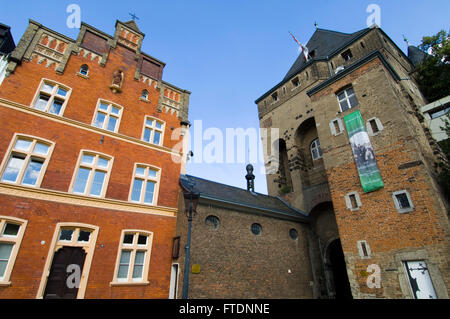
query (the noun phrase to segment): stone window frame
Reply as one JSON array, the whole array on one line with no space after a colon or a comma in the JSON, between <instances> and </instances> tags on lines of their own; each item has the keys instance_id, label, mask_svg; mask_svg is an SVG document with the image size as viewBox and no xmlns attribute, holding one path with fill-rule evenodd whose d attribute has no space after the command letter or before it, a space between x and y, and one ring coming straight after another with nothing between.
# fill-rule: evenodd
<instances>
[{"instance_id":1,"label":"stone window frame","mask_svg":"<svg viewBox=\"0 0 450 319\"><path fill-rule=\"evenodd\" d=\"M97 198L105 198L114 161L114 157L106 154L90 150L82 149L80 152L74 171L69 188L69 192L76 195L92 197ZM88 180L86 184L84 193L74 192L75 185L78 174L81 167L91 169L91 171L89 174ZM95 174L91 173L96 171L101 171L106 173L103 183L102 189L100 195L91 195L90 191L92 187L93 178ZM82 163L83 155L95 156L92 164ZM98 166L98 162L99 158L102 158L108 160L108 167Z\"/></svg>"},{"instance_id":2,"label":"stone window frame","mask_svg":"<svg viewBox=\"0 0 450 319\"><path fill-rule=\"evenodd\" d=\"M369 135L370 136L375 136L379 135L384 128L384 127L381 122L381 120L376 117L375 117L368 119L366 122L366 128ZM377 132L374 132L371 124L374 120L378 130Z\"/></svg>"},{"instance_id":3,"label":"stone window frame","mask_svg":"<svg viewBox=\"0 0 450 319\"><path fill-rule=\"evenodd\" d=\"M278 93L276 90L275 92L271 94L272 102L272 104L277 103L280 99L278 95Z\"/></svg>"},{"instance_id":4,"label":"stone window frame","mask_svg":"<svg viewBox=\"0 0 450 319\"><path fill-rule=\"evenodd\" d=\"M11 285L11 281L10 281L15 262L17 257L28 222L27 220L9 216L0 216L0 244L11 244L13 245L4 274L2 278L0 278L0 287L7 287ZM20 226L17 235L13 236L3 235L7 223L18 225Z\"/></svg>"},{"instance_id":5,"label":"stone window frame","mask_svg":"<svg viewBox=\"0 0 450 319\"><path fill-rule=\"evenodd\" d=\"M392 197L396 208L398 212L402 214L411 212L415 210L415 207L412 200L410 195L408 191L406 190L403 190L399 191L393 192ZM406 194L408 201L409 201L410 207L405 208L401 208L400 205L400 204L396 196L402 194Z\"/></svg>"},{"instance_id":6,"label":"stone window frame","mask_svg":"<svg viewBox=\"0 0 450 319\"><path fill-rule=\"evenodd\" d=\"M152 116L146 115L144 118L143 128L142 133L141 139L145 142L155 145L159 146L163 146L164 144L164 139L166 124L166 122L162 120ZM159 132L161 136L160 139L159 144L152 143L154 142L154 133L155 131ZM151 131L150 135L151 135L149 141L145 140L146 130L150 130ZM156 128L156 123L157 123L161 124L161 128ZM148 119L152 121L152 126L147 123Z\"/></svg>"},{"instance_id":7,"label":"stone window frame","mask_svg":"<svg viewBox=\"0 0 450 319\"><path fill-rule=\"evenodd\" d=\"M42 275L36 298L37 299L43 299L48 278L52 264L54 255L58 250L66 246L73 247L81 247L86 253L86 257L81 275L77 297L77 299L84 299L94 252L97 240L98 234L100 228L98 226L82 223L62 222L56 224L55 230L53 236ZM75 229L72 241L59 241L60 235L62 229L70 229ZM78 242L78 236L80 229L91 232L89 242Z\"/></svg>"},{"instance_id":8,"label":"stone window frame","mask_svg":"<svg viewBox=\"0 0 450 319\"><path fill-rule=\"evenodd\" d=\"M261 224L257 223L253 223L250 228L251 231L253 235L257 236L261 236L262 234L263 229ZM256 229L257 227L258 229L258 233L255 233Z\"/></svg>"},{"instance_id":9,"label":"stone window frame","mask_svg":"<svg viewBox=\"0 0 450 319\"><path fill-rule=\"evenodd\" d=\"M346 62L350 61L354 57L352 52L351 49L349 49L345 50L345 51L341 53L341 56L344 60Z\"/></svg>"},{"instance_id":10,"label":"stone window frame","mask_svg":"<svg viewBox=\"0 0 450 319\"><path fill-rule=\"evenodd\" d=\"M87 64L82 64L84 65L81 65L79 72L77 73L83 77L88 78L89 78L90 69L88 65Z\"/></svg>"},{"instance_id":11,"label":"stone window frame","mask_svg":"<svg viewBox=\"0 0 450 319\"><path fill-rule=\"evenodd\" d=\"M149 285L148 277L149 271L152 248L154 233L146 230L126 229L127 230L122 230L117 253L113 278L112 282L110 282L110 286L119 286L142 285ZM131 277L134 269L136 252L144 251L145 253L143 268L142 273L142 278L134 279ZM131 251L130 260L129 260L127 277L125 280L121 280L118 276L120 265L121 256L123 251ZM139 245L138 240L140 235L148 236L146 245ZM131 244L124 243L125 235L132 235L134 236Z\"/></svg>"},{"instance_id":12,"label":"stone window frame","mask_svg":"<svg viewBox=\"0 0 450 319\"><path fill-rule=\"evenodd\" d=\"M220 220L217 216L213 215L210 215L205 218L205 223L207 227L212 229L212 230L216 231L219 229L220 225Z\"/></svg>"},{"instance_id":13,"label":"stone window frame","mask_svg":"<svg viewBox=\"0 0 450 319\"><path fill-rule=\"evenodd\" d=\"M103 99L98 99L96 107L93 116L91 125L97 128L111 132L118 133L123 113L124 109L124 107L116 103ZM105 118L103 123L101 127L95 125L98 113L101 113L105 115ZM113 131L108 129L108 125L110 117L113 117L117 119L117 121L115 127ZM112 108L114 107L119 109L119 114L116 114L112 113ZM101 110L100 108L101 104L109 106L107 110Z\"/></svg>"},{"instance_id":14,"label":"stone window frame","mask_svg":"<svg viewBox=\"0 0 450 319\"><path fill-rule=\"evenodd\" d=\"M356 191L352 191L354 192L350 192L345 195L345 199L347 208L352 211L357 211L361 209L362 205L362 204L359 193ZM354 195L356 201L357 207L353 207L350 197L350 196Z\"/></svg>"},{"instance_id":15,"label":"stone window frame","mask_svg":"<svg viewBox=\"0 0 450 319\"><path fill-rule=\"evenodd\" d=\"M145 90L142 90L140 99L147 101L149 100L149 93L147 89L143 89Z\"/></svg>"},{"instance_id":16,"label":"stone window frame","mask_svg":"<svg viewBox=\"0 0 450 319\"><path fill-rule=\"evenodd\" d=\"M15 133L11 141L7 151L0 166L0 182L10 184L22 186L27 187L40 188L49 163L55 147L55 143L49 140L43 139L43 138L25 134ZM19 154L26 157L24 163L19 173L15 182L5 181L3 179L3 175L10 159L13 154ZM36 181L36 185L24 184L22 182L23 178L27 169L32 158L44 159L44 160L39 176ZM15 148L16 144L19 139L31 141L31 144L28 151L23 150ZM43 144L49 147L46 155L40 154L34 152L35 147L38 143Z\"/></svg>"},{"instance_id":17,"label":"stone window frame","mask_svg":"<svg viewBox=\"0 0 450 319\"><path fill-rule=\"evenodd\" d=\"M353 85L349 85L339 90L335 93L338 101L340 112L341 113L345 112L358 106L359 102L357 98L355 89L354 89ZM343 102L346 101L348 106L349 107L345 110L342 109L342 105L341 102ZM350 102L351 97L352 97L354 96L356 101L356 105L352 106ZM340 97L338 96L344 93L345 97L342 99L338 98ZM347 92L350 90L354 91L350 94Z\"/></svg>"},{"instance_id":18,"label":"stone window frame","mask_svg":"<svg viewBox=\"0 0 450 319\"><path fill-rule=\"evenodd\" d=\"M299 77L300 76L298 76L294 77L291 81L291 85L292 83L293 87L291 90L292 91L300 87L301 85L301 81Z\"/></svg>"},{"instance_id":19,"label":"stone window frame","mask_svg":"<svg viewBox=\"0 0 450 319\"><path fill-rule=\"evenodd\" d=\"M319 138L315 138L310 144L310 148L309 146L311 156L312 156L313 161L315 161L323 158L323 153L320 145L320 141ZM314 150L315 150L318 152L316 157L314 154Z\"/></svg>"},{"instance_id":20,"label":"stone window frame","mask_svg":"<svg viewBox=\"0 0 450 319\"><path fill-rule=\"evenodd\" d=\"M362 240L357 242L358 251L361 258L362 259L370 259L372 258L371 254L371 250L369 245L366 240ZM364 252L364 248L365 248L367 255Z\"/></svg>"},{"instance_id":21,"label":"stone window frame","mask_svg":"<svg viewBox=\"0 0 450 319\"><path fill-rule=\"evenodd\" d=\"M331 120L329 124L332 136L338 136L342 134L345 130L345 128L342 119L338 118L335 118ZM337 122L338 126L340 130L338 133L336 130L335 122Z\"/></svg>"},{"instance_id":22,"label":"stone window frame","mask_svg":"<svg viewBox=\"0 0 450 319\"><path fill-rule=\"evenodd\" d=\"M46 78L42 78L30 105L30 107L36 110L46 113L51 114L62 117L64 113L69 100L72 93L72 88L62 83ZM55 99L64 100L59 113L60 114L50 113L51 106ZM35 107L37 101L42 94L48 97L48 100L46 105L45 110L40 110ZM45 84L53 86L52 92L44 91L43 88ZM63 96L58 94L58 89L60 88L68 92Z\"/></svg>"},{"instance_id":23,"label":"stone window frame","mask_svg":"<svg viewBox=\"0 0 450 319\"><path fill-rule=\"evenodd\" d=\"M159 189L162 172L162 169L153 165L142 163L135 163L132 177L130 185L129 192L128 201L134 203L138 203L143 205L156 206L158 202L159 196ZM132 195L134 184L135 179L140 179L144 181L140 192L140 200L136 201L132 200ZM153 198L153 203L145 203L145 192L146 186L149 181L155 183ZM144 176L135 175L138 167L145 168ZM148 170L153 170L157 172L156 178L150 177L148 175Z\"/></svg>"},{"instance_id":24,"label":"stone window frame","mask_svg":"<svg viewBox=\"0 0 450 319\"><path fill-rule=\"evenodd\" d=\"M449 297L447 290L446 285L438 265L429 258L428 251L423 249L418 250L408 251L398 253L394 255L395 264L397 267L399 282L401 290L405 298L410 299L414 299L413 294L411 290L409 281L408 276L405 269L404 263L408 261L416 261L420 260L426 263L438 299L448 299Z\"/></svg>"}]
</instances>

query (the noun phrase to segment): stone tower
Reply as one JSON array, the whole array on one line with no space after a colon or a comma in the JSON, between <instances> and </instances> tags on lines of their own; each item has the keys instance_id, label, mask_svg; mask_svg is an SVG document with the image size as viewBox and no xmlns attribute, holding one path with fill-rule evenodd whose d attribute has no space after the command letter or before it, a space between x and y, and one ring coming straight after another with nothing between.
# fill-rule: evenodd
<instances>
[{"instance_id":1,"label":"stone tower","mask_svg":"<svg viewBox=\"0 0 450 319\"><path fill-rule=\"evenodd\" d=\"M267 136L265 155L267 167L277 165L279 169L267 174L268 190L271 196L281 196L296 208L309 213L316 241L311 258L317 289L322 297L387 298L448 298L450 283L448 206L436 182L436 165L441 155L418 109L426 103L413 77L414 64L379 27L371 27L349 34L317 28L307 45L309 56L300 55L281 82L257 99L260 123L262 128L279 128L279 141Z\"/></svg>"}]
</instances>

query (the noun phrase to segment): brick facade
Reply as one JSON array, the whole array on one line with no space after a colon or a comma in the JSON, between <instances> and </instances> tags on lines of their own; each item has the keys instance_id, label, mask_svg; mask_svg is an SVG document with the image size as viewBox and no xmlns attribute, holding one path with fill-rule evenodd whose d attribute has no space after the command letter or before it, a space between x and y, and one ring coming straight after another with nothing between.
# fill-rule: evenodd
<instances>
[{"instance_id":1,"label":"brick facade","mask_svg":"<svg viewBox=\"0 0 450 319\"><path fill-rule=\"evenodd\" d=\"M12 55L7 70L7 76L0 88L0 117L2 124L0 143L0 157L5 163L9 155L8 150L14 134L24 134L56 143L40 186L36 188L0 182L0 216L15 218L28 221L12 270L9 283L0 284L0 298L42 298L42 290L46 281L46 261L51 263L54 254L52 242L57 223L70 223L97 226L98 235L92 252L87 255L91 259L89 277L85 279L85 288L79 289L78 297L91 298L167 298L169 293L172 243L176 225L178 182L184 155L173 147L182 143L179 135L172 138L173 132L181 127L180 121L186 121L190 93L161 80L164 63L140 51L144 36L133 22L116 22L117 33L113 37L83 23L78 40L68 38L31 20L30 25ZM124 230L150 231L153 235L147 283L112 284L115 274L121 235ZM114 160L104 196L99 198L74 194L69 190L77 169L77 163L82 149L110 156ZM160 169L159 192L153 205L133 203L129 200L136 163L154 166ZM53 115L33 108L34 98L42 79L62 84L72 90L63 114ZM116 133L93 126L94 115L99 98L123 107L119 128ZM165 122L162 145L154 145L142 139L146 115ZM120 69L124 76L119 90L112 90L113 74ZM89 66L89 73L85 75L79 73L81 65ZM143 90L148 90L148 99L141 99ZM153 63L151 68L146 63Z\"/></svg>"}]
</instances>

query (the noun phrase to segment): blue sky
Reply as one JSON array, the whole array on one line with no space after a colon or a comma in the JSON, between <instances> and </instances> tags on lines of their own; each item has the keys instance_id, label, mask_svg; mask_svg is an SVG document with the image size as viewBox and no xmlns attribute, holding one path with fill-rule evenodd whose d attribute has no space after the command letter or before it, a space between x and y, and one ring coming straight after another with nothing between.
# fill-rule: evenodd
<instances>
[{"instance_id":1,"label":"blue sky","mask_svg":"<svg viewBox=\"0 0 450 319\"><path fill-rule=\"evenodd\" d=\"M66 21L69 15L66 11L67 6L73 3L80 5L83 21L113 36L115 20L130 21L130 13L136 13L138 26L146 35L143 46L143 51L165 62L164 80L192 92L190 104L190 121L202 120L203 129L212 127L221 129L225 135L225 128L259 128L257 108L254 101L282 79L298 55L297 46L287 31L292 32L300 42L306 43L314 32L316 20L320 28L350 33L363 29L370 14L365 11L370 4L378 4L381 10L381 28L406 52L406 47L401 34L406 35L411 44L419 44L423 36L434 34L443 29L449 30L450 0L397 0L363 1L359 0L335 1L330 0L304 1L284 0L280 1L212 0L105 1L101 0L91 1L62 0L30 1L2 1L0 8L0 22L11 26L17 44L31 18L56 31L76 39L79 30L67 28ZM235 186L245 188L245 164L198 164L188 163L188 173L200 177ZM266 181L257 164L255 171L256 179L255 184L257 192L266 193Z\"/></svg>"}]
</instances>

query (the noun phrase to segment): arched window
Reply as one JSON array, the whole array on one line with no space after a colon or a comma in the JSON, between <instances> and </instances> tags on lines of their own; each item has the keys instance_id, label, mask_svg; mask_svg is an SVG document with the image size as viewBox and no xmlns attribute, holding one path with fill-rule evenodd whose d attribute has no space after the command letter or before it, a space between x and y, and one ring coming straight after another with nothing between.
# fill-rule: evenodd
<instances>
[{"instance_id":1,"label":"arched window","mask_svg":"<svg viewBox=\"0 0 450 319\"><path fill-rule=\"evenodd\" d=\"M313 161L314 160L318 160L318 159L322 158L322 151L320 145L319 139L316 139L311 143L310 148L311 152Z\"/></svg>"},{"instance_id":2,"label":"arched window","mask_svg":"<svg viewBox=\"0 0 450 319\"><path fill-rule=\"evenodd\" d=\"M143 90L142 93L141 98L147 100L148 100L148 98L149 94L147 90Z\"/></svg>"},{"instance_id":3,"label":"arched window","mask_svg":"<svg viewBox=\"0 0 450 319\"><path fill-rule=\"evenodd\" d=\"M89 72L89 67L85 64L81 66L79 73L85 76L88 76Z\"/></svg>"},{"instance_id":4,"label":"arched window","mask_svg":"<svg viewBox=\"0 0 450 319\"><path fill-rule=\"evenodd\" d=\"M212 216L208 216L205 221L205 224L215 230L217 230L219 228L220 222L219 218L215 216L211 215Z\"/></svg>"}]
</instances>

